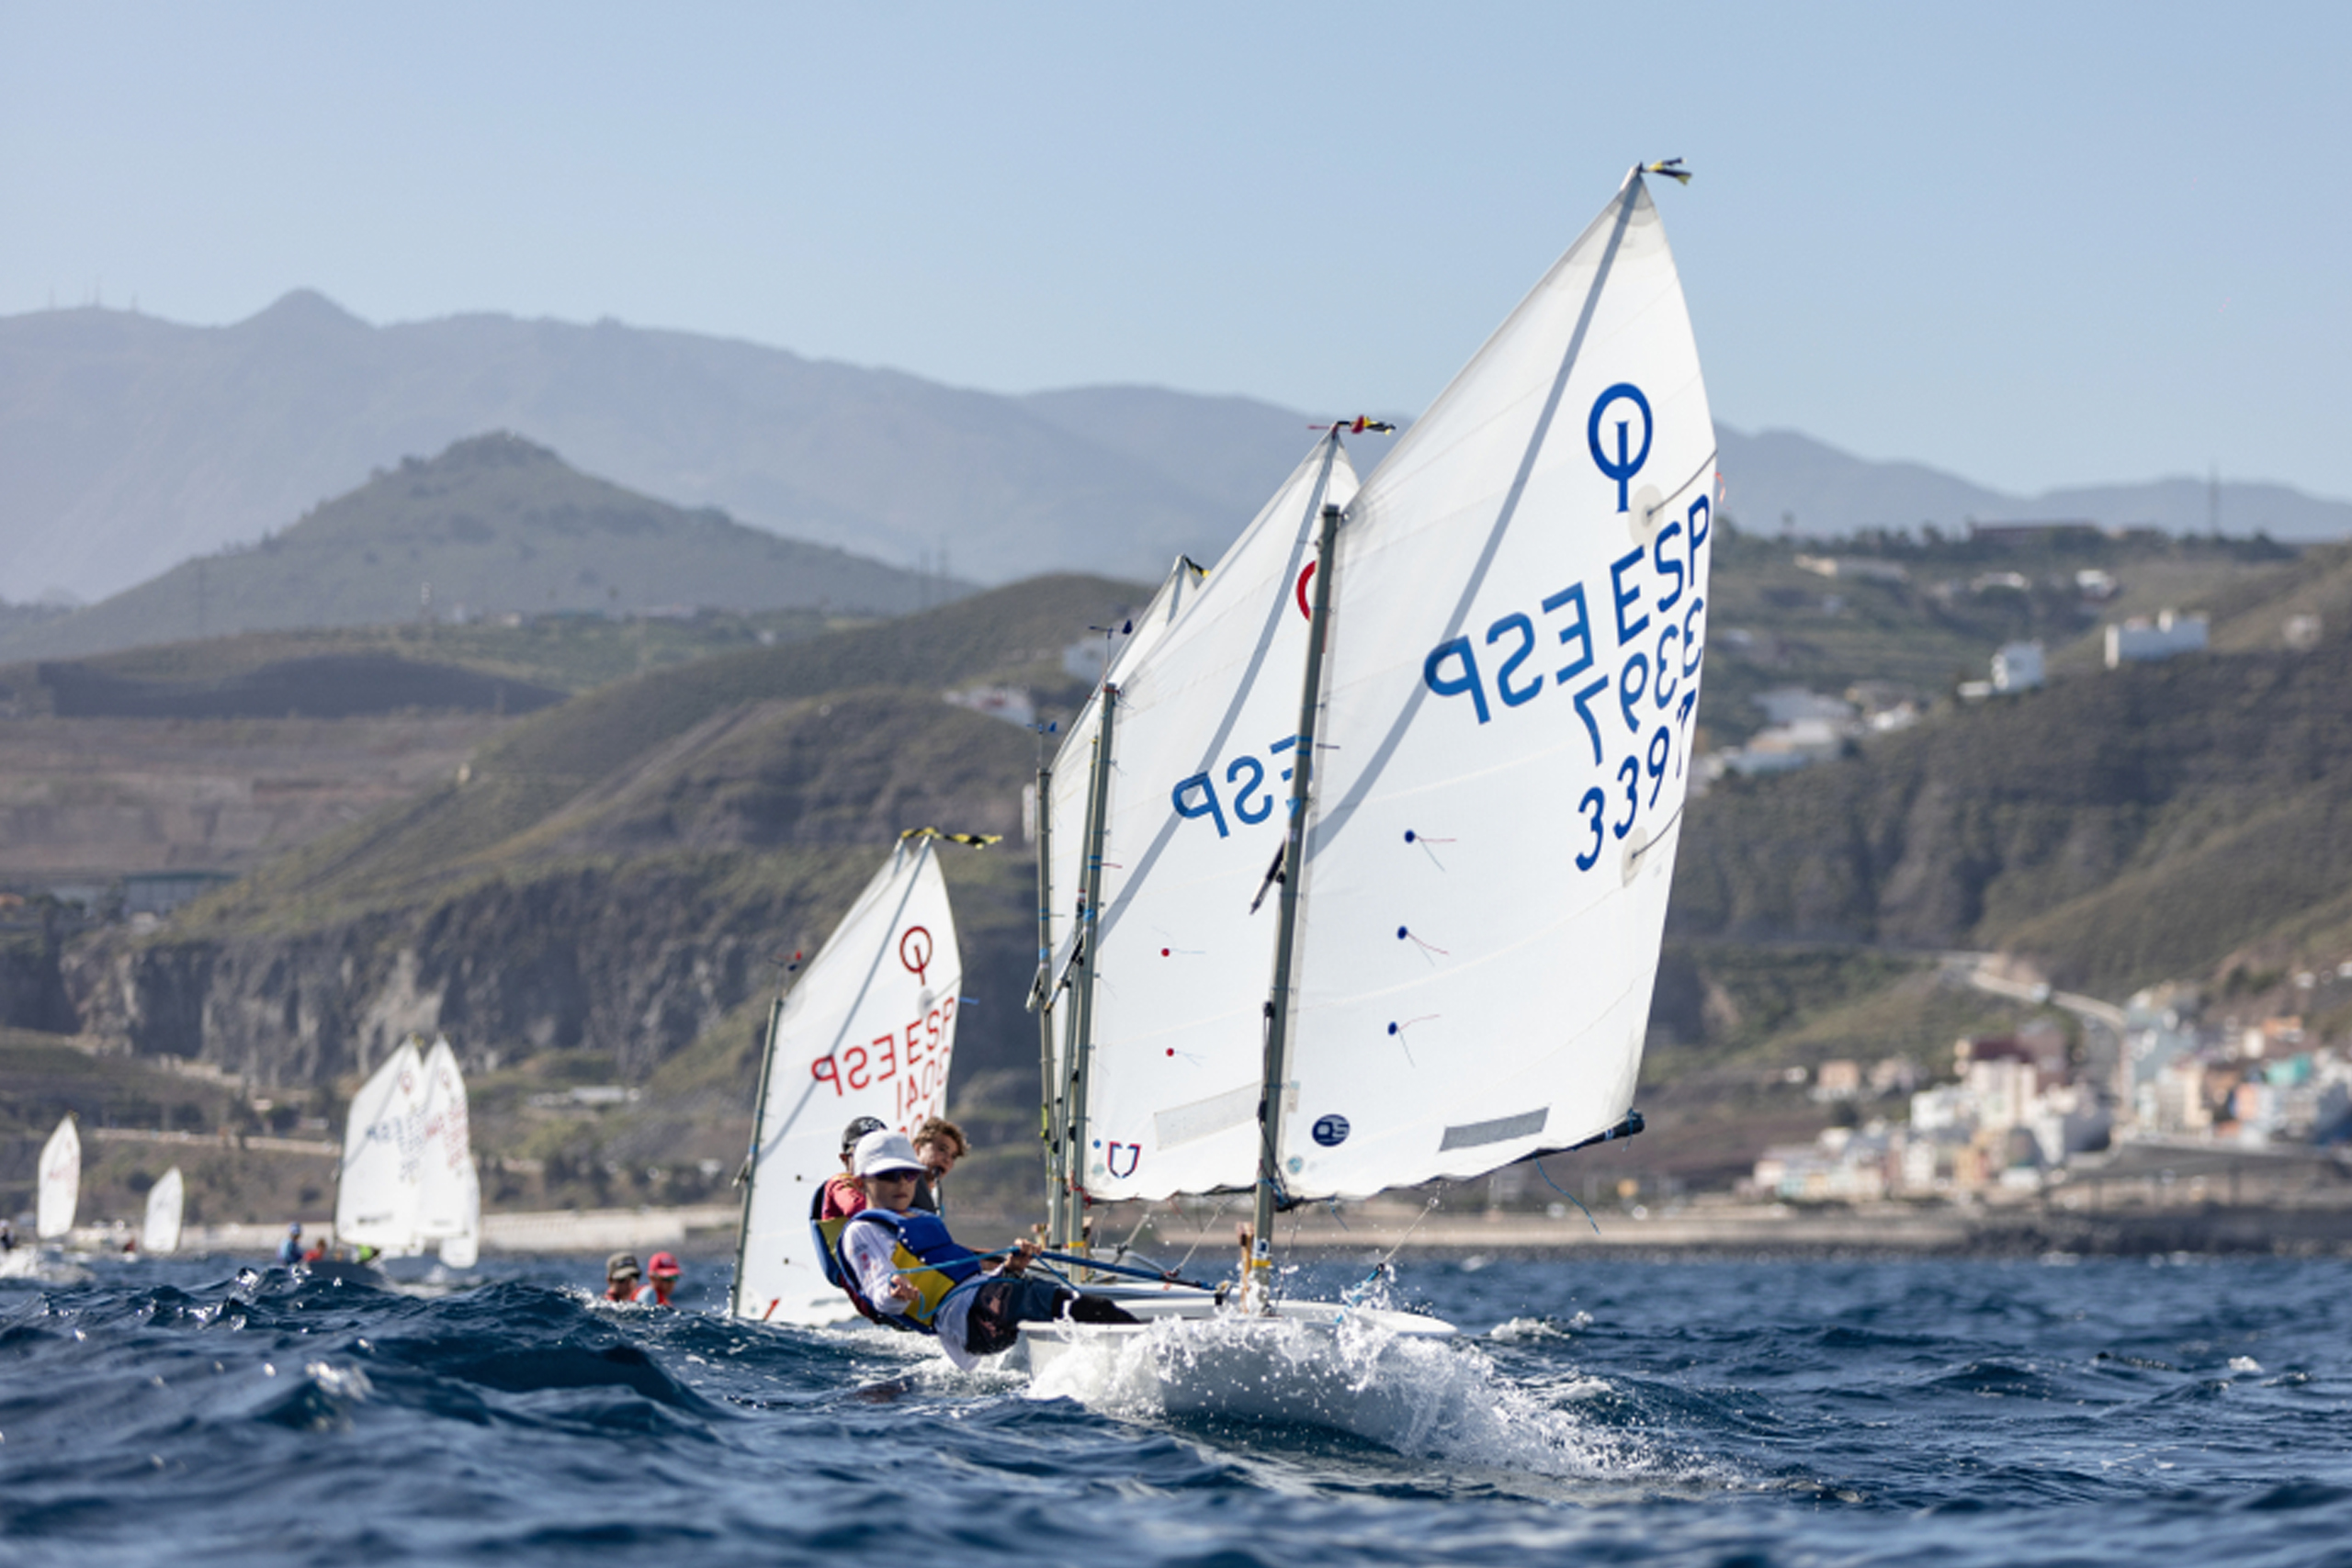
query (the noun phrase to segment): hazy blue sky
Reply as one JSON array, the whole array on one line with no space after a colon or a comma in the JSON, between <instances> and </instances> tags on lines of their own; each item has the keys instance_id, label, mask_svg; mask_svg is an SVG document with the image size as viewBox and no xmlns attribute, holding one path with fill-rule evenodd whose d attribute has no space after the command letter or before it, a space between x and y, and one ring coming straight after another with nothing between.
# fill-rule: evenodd
<instances>
[{"instance_id":1,"label":"hazy blue sky","mask_svg":"<svg viewBox=\"0 0 2352 1568\"><path fill-rule=\"evenodd\" d=\"M132 6L0 2L0 315L102 298L185 322L226 323L308 285L376 322L479 310L687 328L997 390L1119 381L1256 395L1316 412L1419 408L1641 159L1683 155L1699 180L1661 193L1720 419L1740 427L1792 426L1867 456L1917 457L2012 490L2206 470L2351 497L2352 5L1721 5L641 6Z\"/></svg>"}]
</instances>

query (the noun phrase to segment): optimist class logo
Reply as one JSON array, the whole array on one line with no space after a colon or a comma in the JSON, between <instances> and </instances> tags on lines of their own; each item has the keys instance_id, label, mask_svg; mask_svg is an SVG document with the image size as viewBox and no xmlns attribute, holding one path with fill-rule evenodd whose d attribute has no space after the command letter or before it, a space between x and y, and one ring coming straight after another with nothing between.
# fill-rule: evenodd
<instances>
[{"instance_id":1,"label":"optimist class logo","mask_svg":"<svg viewBox=\"0 0 2352 1568\"><path fill-rule=\"evenodd\" d=\"M899 953L903 966L927 986L927 968L933 953L933 945L931 934L926 928L918 925L910 927L901 936L899 945Z\"/></svg>"}]
</instances>

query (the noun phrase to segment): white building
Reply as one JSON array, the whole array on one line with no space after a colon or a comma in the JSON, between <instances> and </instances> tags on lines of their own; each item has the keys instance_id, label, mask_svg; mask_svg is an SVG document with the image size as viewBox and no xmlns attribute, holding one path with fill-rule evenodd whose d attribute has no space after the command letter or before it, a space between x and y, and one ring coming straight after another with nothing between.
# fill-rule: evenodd
<instances>
[{"instance_id":1,"label":"white building","mask_svg":"<svg viewBox=\"0 0 2352 1568\"><path fill-rule=\"evenodd\" d=\"M2110 670L2126 661L2160 661L2183 653L2205 650L2208 645L2209 618L2203 615L2183 615L2167 607L2161 612L2153 625L2142 616L2106 627L2106 664Z\"/></svg>"},{"instance_id":2,"label":"white building","mask_svg":"<svg viewBox=\"0 0 2352 1568\"><path fill-rule=\"evenodd\" d=\"M2007 643L1994 654L1991 668L1991 683L1995 692L2012 693L2037 688L2044 682L2044 647L2039 640Z\"/></svg>"},{"instance_id":3,"label":"white building","mask_svg":"<svg viewBox=\"0 0 2352 1568\"><path fill-rule=\"evenodd\" d=\"M1793 725L1809 721L1840 725L1851 724L1857 715L1854 705L1841 698L1792 685L1774 688L1752 697L1752 704L1765 713L1769 725L1776 727Z\"/></svg>"}]
</instances>

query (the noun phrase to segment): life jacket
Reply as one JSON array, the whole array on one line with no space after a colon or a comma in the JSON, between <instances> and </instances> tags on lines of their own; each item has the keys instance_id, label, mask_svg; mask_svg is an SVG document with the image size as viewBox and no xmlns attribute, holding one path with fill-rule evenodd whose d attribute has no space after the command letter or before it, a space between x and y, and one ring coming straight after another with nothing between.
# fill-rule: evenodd
<instances>
[{"instance_id":1,"label":"life jacket","mask_svg":"<svg viewBox=\"0 0 2352 1568\"><path fill-rule=\"evenodd\" d=\"M813 1242L827 1282L849 1294L862 1314L879 1321L881 1314L876 1314L859 1293L853 1281L852 1272L844 1267L838 1252L841 1234L854 1214L823 1217L831 1183L831 1179L820 1184L810 1201L808 1219Z\"/></svg>"},{"instance_id":2,"label":"life jacket","mask_svg":"<svg viewBox=\"0 0 2352 1568\"><path fill-rule=\"evenodd\" d=\"M888 1227L896 1236L892 1260L919 1292L918 1299L899 1314L881 1313L867 1301L854 1269L836 1255L834 1264L842 1276L843 1285L862 1312L877 1322L903 1331L936 1334L935 1317L950 1293L982 1278L978 1256L954 1241L938 1216L915 1212L902 1215L873 1206L838 1224L844 1233L849 1224L868 1222Z\"/></svg>"}]
</instances>

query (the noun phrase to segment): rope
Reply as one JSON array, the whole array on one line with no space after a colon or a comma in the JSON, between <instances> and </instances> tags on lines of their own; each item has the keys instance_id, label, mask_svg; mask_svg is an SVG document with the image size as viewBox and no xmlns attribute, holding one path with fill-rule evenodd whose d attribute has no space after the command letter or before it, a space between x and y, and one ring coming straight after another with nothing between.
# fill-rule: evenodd
<instances>
[{"instance_id":1,"label":"rope","mask_svg":"<svg viewBox=\"0 0 2352 1568\"><path fill-rule=\"evenodd\" d=\"M1179 1271L1187 1267L1201 1247L1207 1240L1211 1227L1223 1219L1229 1206L1229 1201L1221 1199L1208 1219L1201 1224L1198 1235L1192 1247L1175 1267Z\"/></svg>"},{"instance_id":2,"label":"rope","mask_svg":"<svg viewBox=\"0 0 2352 1568\"><path fill-rule=\"evenodd\" d=\"M1549 1177L1540 1159L1533 1163L1538 1172L1554 1190L1566 1198L1584 1213L1597 1235L1601 1234L1597 1221L1584 1203L1572 1193L1562 1188Z\"/></svg>"},{"instance_id":3,"label":"rope","mask_svg":"<svg viewBox=\"0 0 2352 1568\"><path fill-rule=\"evenodd\" d=\"M1400 1249L1440 1203L1442 1197L1442 1193L1431 1196L1422 1213L1391 1248L1375 1264L1375 1272L1387 1267Z\"/></svg>"},{"instance_id":4,"label":"rope","mask_svg":"<svg viewBox=\"0 0 2352 1568\"><path fill-rule=\"evenodd\" d=\"M1177 1278L1172 1271L1165 1273L1148 1269L1050 1252L1040 1252L1035 1256L1042 1259L1072 1267L1159 1282L1178 1284L1195 1289L1207 1290L1214 1288L1201 1282Z\"/></svg>"}]
</instances>

